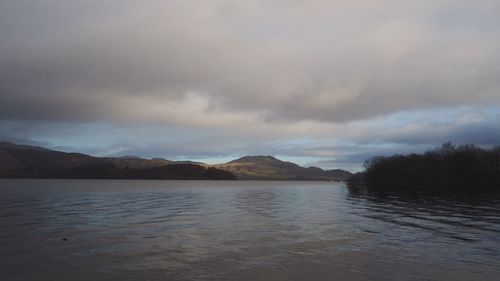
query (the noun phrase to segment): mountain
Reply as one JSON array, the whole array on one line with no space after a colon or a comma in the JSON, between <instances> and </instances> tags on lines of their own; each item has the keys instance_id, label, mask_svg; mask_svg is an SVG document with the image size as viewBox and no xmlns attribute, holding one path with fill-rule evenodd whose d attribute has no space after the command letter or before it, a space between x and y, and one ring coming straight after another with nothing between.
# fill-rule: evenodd
<instances>
[{"instance_id":1,"label":"mountain","mask_svg":"<svg viewBox=\"0 0 500 281\"><path fill-rule=\"evenodd\" d=\"M51 150L35 146L19 145L0 141L0 178L71 178L94 179L195 179L252 180L345 180L351 176L350 172L342 170L325 170L315 167L304 168L293 163L282 161L271 156L246 156L224 164L208 165L204 163L189 161L172 161L160 158L146 159L133 156L128 156L116 158L110 157L96 157L79 153L69 153Z\"/></svg>"},{"instance_id":2,"label":"mountain","mask_svg":"<svg viewBox=\"0 0 500 281\"><path fill-rule=\"evenodd\" d=\"M95 157L78 153L69 153L50 150L34 146L17 145L12 143L0 142L0 178L70 178L93 179L202 179L235 180L236 176L229 172L212 167L208 167L191 163L179 163L163 159L154 159L150 160L134 157L113 158L109 157Z\"/></svg>"},{"instance_id":3,"label":"mountain","mask_svg":"<svg viewBox=\"0 0 500 281\"><path fill-rule=\"evenodd\" d=\"M323 170L317 167L312 167L306 168L290 162L282 161L272 156L246 156L226 163L214 165L216 168L230 172L236 175L240 180L334 180L338 181L345 180L351 176L350 172L342 170Z\"/></svg>"}]
</instances>

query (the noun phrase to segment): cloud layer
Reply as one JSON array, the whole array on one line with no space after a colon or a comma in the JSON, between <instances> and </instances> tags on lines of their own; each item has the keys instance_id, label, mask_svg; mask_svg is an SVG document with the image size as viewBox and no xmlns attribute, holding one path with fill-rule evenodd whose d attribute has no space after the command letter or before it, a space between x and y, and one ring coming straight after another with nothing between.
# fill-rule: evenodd
<instances>
[{"instance_id":1,"label":"cloud layer","mask_svg":"<svg viewBox=\"0 0 500 281\"><path fill-rule=\"evenodd\" d=\"M5 0L0 3L0 118L5 138L24 138L34 141L43 140L54 145L66 144L81 147L81 143L53 135L44 137L43 129L102 125L108 127L95 142L97 146L119 147L121 142L109 135L109 128L118 131L129 131L128 135L147 134L142 141L149 143L150 151L161 152L166 147L165 153L192 156L208 154L227 155L261 150L293 156L296 147L287 152L285 148L300 144L305 157L317 157L311 151L327 142L334 146L348 142L356 146L366 143L433 143L446 139L492 143L499 142L499 135L482 133L499 124L491 118L500 104L500 7L499 1L479 1L422 0L411 3L391 0L325 1L268 1L250 0L242 3L226 0L203 1L199 0L159 1L103 0L71 1L63 0L29 1ZM193 139L192 150L174 145L180 127L184 138ZM472 120L461 118L448 122L443 113L457 117L479 111L486 112ZM393 126L395 115L404 120L398 127ZM440 126L438 118L444 118L446 125ZM153 128L149 132L140 131L143 127ZM223 147L210 146L211 141Z\"/></svg>"}]
</instances>

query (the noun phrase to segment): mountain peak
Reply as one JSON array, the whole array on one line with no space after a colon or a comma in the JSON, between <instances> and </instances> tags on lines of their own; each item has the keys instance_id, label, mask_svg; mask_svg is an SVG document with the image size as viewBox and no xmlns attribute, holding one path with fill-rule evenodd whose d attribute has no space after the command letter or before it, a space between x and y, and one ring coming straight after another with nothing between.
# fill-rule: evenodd
<instances>
[{"instance_id":1,"label":"mountain peak","mask_svg":"<svg viewBox=\"0 0 500 281\"><path fill-rule=\"evenodd\" d=\"M347 178L347 172L344 173L325 171L317 167L310 167L308 168L302 167L294 163L280 160L272 156L259 155L255 156L245 156L224 164L213 165L217 168L228 171L236 175L239 179L256 180L343 180Z\"/></svg>"},{"instance_id":2,"label":"mountain peak","mask_svg":"<svg viewBox=\"0 0 500 281\"><path fill-rule=\"evenodd\" d=\"M271 162L284 162L272 156L258 155L255 156L245 156L228 162L228 164L240 163L253 162L264 162L262 161Z\"/></svg>"}]
</instances>

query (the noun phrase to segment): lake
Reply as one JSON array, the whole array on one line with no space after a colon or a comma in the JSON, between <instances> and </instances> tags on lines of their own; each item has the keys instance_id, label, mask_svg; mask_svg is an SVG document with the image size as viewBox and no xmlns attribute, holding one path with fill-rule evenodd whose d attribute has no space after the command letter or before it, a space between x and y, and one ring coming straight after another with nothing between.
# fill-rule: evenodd
<instances>
[{"instance_id":1,"label":"lake","mask_svg":"<svg viewBox=\"0 0 500 281\"><path fill-rule=\"evenodd\" d=\"M350 193L343 183L321 182L192 181L65 180L0 180L0 280L299 280L500 280L500 200L495 198L453 199L434 197L404 198L396 196L377 197Z\"/></svg>"}]
</instances>

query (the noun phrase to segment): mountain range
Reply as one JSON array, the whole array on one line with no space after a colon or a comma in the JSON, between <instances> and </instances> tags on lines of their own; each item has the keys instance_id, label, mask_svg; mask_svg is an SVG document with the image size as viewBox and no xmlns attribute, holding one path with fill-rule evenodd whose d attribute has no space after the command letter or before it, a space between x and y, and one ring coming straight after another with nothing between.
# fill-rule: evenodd
<instances>
[{"instance_id":1,"label":"mountain range","mask_svg":"<svg viewBox=\"0 0 500 281\"><path fill-rule=\"evenodd\" d=\"M204 163L188 161L173 161L160 158L146 159L133 156L121 157L96 157L79 153L70 153L52 150L37 146L21 145L8 142L0 142L0 178L63 178L94 179L173 179L177 180L186 179L201 180L205 179L222 180L309 180L341 181L346 180L351 176L350 172L338 169L334 170L325 170L315 167L306 168L290 162L285 162L271 156L247 156L222 164L209 165Z\"/></svg>"}]
</instances>

